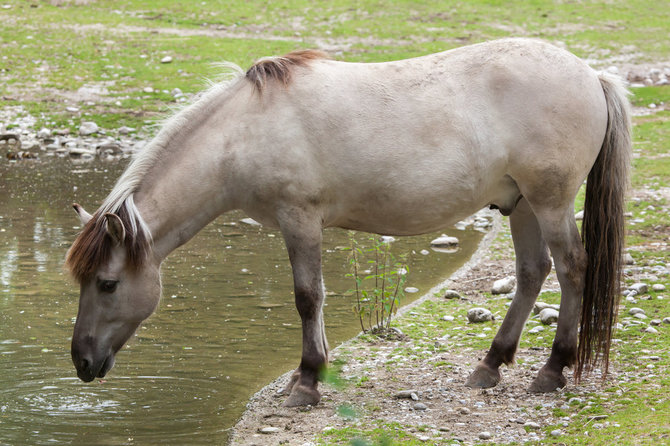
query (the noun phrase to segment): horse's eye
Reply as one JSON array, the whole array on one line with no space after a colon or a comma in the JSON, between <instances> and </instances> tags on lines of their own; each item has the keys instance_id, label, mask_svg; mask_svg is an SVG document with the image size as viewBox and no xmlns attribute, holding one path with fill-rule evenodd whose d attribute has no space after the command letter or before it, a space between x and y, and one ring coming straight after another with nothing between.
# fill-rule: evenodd
<instances>
[{"instance_id":1,"label":"horse's eye","mask_svg":"<svg viewBox=\"0 0 670 446\"><path fill-rule=\"evenodd\" d=\"M99 284L99 288L101 292L109 293L113 293L115 290L118 283L118 281L112 280L102 280Z\"/></svg>"}]
</instances>

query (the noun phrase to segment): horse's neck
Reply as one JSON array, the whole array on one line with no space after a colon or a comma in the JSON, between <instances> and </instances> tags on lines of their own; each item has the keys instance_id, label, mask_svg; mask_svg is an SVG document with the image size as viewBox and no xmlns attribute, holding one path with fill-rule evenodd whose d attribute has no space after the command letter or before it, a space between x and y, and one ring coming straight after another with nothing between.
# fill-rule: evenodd
<instances>
[{"instance_id":1,"label":"horse's neck","mask_svg":"<svg viewBox=\"0 0 670 446\"><path fill-rule=\"evenodd\" d=\"M215 119L203 119L201 123L197 123L194 129L172 139L157 158L156 163L147 173L135 195L135 202L153 237L155 254L161 261L172 251L192 238L205 226L219 215L235 207L230 185L225 182L230 179L228 158L230 154L224 147L220 137L221 129Z\"/></svg>"}]
</instances>

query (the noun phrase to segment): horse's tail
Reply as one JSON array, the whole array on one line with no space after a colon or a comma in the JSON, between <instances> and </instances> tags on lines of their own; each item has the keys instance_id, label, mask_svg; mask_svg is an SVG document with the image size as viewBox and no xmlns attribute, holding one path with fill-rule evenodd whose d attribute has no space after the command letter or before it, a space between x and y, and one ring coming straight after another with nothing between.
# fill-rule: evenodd
<instances>
[{"instance_id":1,"label":"horse's tail","mask_svg":"<svg viewBox=\"0 0 670 446\"><path fill-rule=\"evenodd\" d=\"M609 362L609 352L620 296L620 279L623 265L625 196L628 187L631 150L631 125L628 93L620 78L602 73L599 78L606 100L608 115L606 134L600 151L588 177L586 189L582 236L588 259L582 305L577 363L574 377L579 380L583 371L588 371L601 360L604 366L603 377L607 374Z\"/></svg>"}]
</instances>

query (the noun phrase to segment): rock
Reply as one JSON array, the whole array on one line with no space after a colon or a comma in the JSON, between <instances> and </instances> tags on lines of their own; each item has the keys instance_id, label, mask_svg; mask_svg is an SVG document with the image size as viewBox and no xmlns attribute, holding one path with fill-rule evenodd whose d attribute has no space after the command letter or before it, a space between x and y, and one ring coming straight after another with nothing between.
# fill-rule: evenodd
<instances>
[{"instance_id":1,"label":"rock","mask_svg":"<svg viewBox=\"0 0 670 446\"><path fill-rule=\"evenodd\" d=\"M122 152L121 148L118 143L110 142L106 142L108 143L103 143L99 145L97 149L99 153L106 153L114 155L118 155Z\"/></svg>"},{"instance_id":2,"label":"rock","mask_svg":"<svg viewBox=\"0 0 670 446\"><path fill-rule=\"evenodd\" d=\"M411 399L415 401L419 400L418 399L418 393L417 391L413 389L408 389L410 390L402 390L398 392L395 394L395 398L400 399Z\"/></svg>"},{"instance_id":3,"label":"rock","mask_svg":"<svg viewBox=\"0 0 670 446\"><path fill-rule=\"evenodd\" d=\"M637 313L633 315L634 318L642 320L647 319L647 316L643 313Z\"/></svg>"},{"instance_id":4,"label":"rock","mask_svg":"<svg viewBox=\"0 0 670 446\"><path fill-rule=\"evenodd\" d=\"M446 315L442 317L442 320L447 321L454 321L454 317L452 316Z\"/></svg>"},{"instance_id":5,"label":"rock","mask_svg":"<svg viewBox=\"0 0 670 446\"><path fill-rule=\"evenodd\" d=\"M656 292L661 292L666 290L666 289L665 285L661 284L653 284L652 286L652 290Z\"/></svg>"},{"instance_id":6,"label":"rock","mask_svg":"<svg viewBox=\"0 0 670 446\"><path fill-rule=\"evenodd\" d=\"M462 415L469 415L471 412L469 408L465 407L459 407L457 410L458 413Z\"/></svg>"},{"instance_id":7,"label":"rock","mask_svg":"<svg viewBox=\"0 0 670 446\"><path fill-rule=\"evenodd\" d=\"M543 310L547 308L551 308L556 310L559 311L560 309L560 305L554 304L550 304L537 301L534 306L533 311L534 314L538 314Z\"/></svg>"},{"instance_id":8,"label":"rock","mask_svg":"<svg viewBox=\"0 0 670 446\"><path fill-rule=\"evenodd\" d=\"M261 226L261 224L253 219L251 218L244 218L239 221L248 225L255 226Z\"/></svg>"},{"instance_id":9,"label":"rock","mask_svg":"<svg viewBox=\"0 0 670 446\"><path fill-rule=\"evenodd\" d=\"M662 322L660 319L654 319L649 322L649 324L652 326L660 326Z\"/></svg>"},{"instance_id":10,"label":"rock","mask_svg":"<svg viewBox=\"0 0 670 446\"><path fill-rule=\"evenodd\" d=\"M415 287L407 287L403 290L407 293L415 293L419 291L419 289Z\"/></svg>"},{"instance_id":11,"label":"rock","mask_svg":"<svg viewBox=\"0 0 670 446\"><path fill-rule=\"evenodd\" d=\"M123 126L118 129L118 133L121 135L127 135L130 133L135 131L136 129L125 126Z\"/></svg>"},{"instance_id":12,"label":"rock","mask_svg":"<svg viewBox=\"0 0 670 446\"><path fill-rule=\"evenodd\" d=\"M533 430L538 430L541 428L540 424L539 424L535 422L529 421L525 423L524 422L524 427L526 427Z\"/></svg>"},{"instance_id":13,"label":"rock","mask_svg":"<svg viewBox=\"0 0 670 446\"><path fill-rule=\"evenodd\" d=\"M172 62L173 60L174 59L170 56L166 56L162 58L160 62L164 64L167 64Z\"/></svg>"},{"instance_id":14,"label":"rock","mask_svg":"<svg viewBox=\"0 0 670 446\"><path fill-rule=\"evenodd\" d=\"M635 260L634 259L630 253L626 252L624 255L624 256L623 260L626 265L631 265L635 264Z\"/></svg>"},{"instance_id":15,"label":"rock","mask_svg":"<svg viewBox=\"0 0 670 446\"><path fill-rule=\"evenodd\" d=\"M183 96L183 92L179 88L175 88L171 91L171 95L175 98L178 98Z\"/></svg>"},{"instance_id":16,"label":"rock","mask_svg":"<svg viewBox=\"0 0 670 446\"><path fill-rule=\"evenodd\" d=\"M84 157L95 156L95 152L92 151L84 148L78 147L71 147L67 149L70 156L77 157Z\"/></svg>"},{"instance_id":17,"label":"rock","mask_svg":"<svg viewBox=\"0 0 670 446\"><path fill-rule=\"evenodd\" d=\"M496 281L495 281L493 285L491 290L492 294L505 294L509 293L514 289L515 283L515 276L510 276Z\"/></svg>"},{"instance_id":18,"label":"rock","mask_svg":"<svg viewBox=\"0 0 670 446\"><path fill-rule=\"evenodd\" d=\"M562 435L562 431L559 429L555 429L557 430L552 430L550 434L553 437L557 437Z\"/></svg>"},{"instance_id":19,"label":"rock","mask_svg":"<svg viewBox=\"0 0 670 446\"><path fill-rule=\"evenodd\" d=\"M420 254L425 256L430 254L430 251L426 250L427 249L422 249L420 252Z\"/></svg>"},{"instance_id":20,"label":"rock","mask_svg":"<svg viewBox=\"0 0 670 446\"><path fill-rule=\"evenodd\" d=\"M459 242L458 238L449 236L442 234L441 236L431 241L431 246L438 248L451 248L457 246Z\"/></svg>"},{"instance_id":21,"label":"rock","mask_svg":"<svg viewBox=\"0 0 670 446\"><path fill-rule=\"evenodd\" d=\"M414 404L413 409L417 411L424 411L428 409L428 408L424 403L416 402L418 403Z\"/></svg>"},{"instance_id":22,"label":"rock","mask_svg":"<svg viewBox=\"0 0 670 446\"><path fill-rule=\"evenodd\" d=\"M453 290L446 290L445 292L444 290L443 298L448 299L463 299L463 298L457 291Z\"/></svg>"},{"instance_id":23,"label":"rock","mask_svg":"<svg viewBox=\"0 0 670 446\"><path fill-rule=\"evenodd\" d=\"M396 240L395 237L391 236L381 236L381 241L384 243L391 243L395 241Z\"/></svg>"},{"instance_id":24,"label":"rock","mask_svg":"<svg viewBox=\"0 0 670 446\"><path fill-rule=\"evenodd\" d=\"M662 322L665 324L670 324L670 317L665 317L667 318L664 318Z\"/></svg>"},{"instance_id":25,"label":"rock","mask_svg":"<svg viewBox=\"0 0 670 446\"><path fill-rule=\"evenodd\" d=\"M635 283L627 289L637 292L637 294L643 294L648 292L648 288L647 284L643 283Z\"/></svg>"},{"instance_id":26,"label":"rock","mask_svg":"<svg viewBox=\"0 0 670 446\"><path fill-rule=\"evenodd\" d=\"M37 133L37 137L40 139L45 139L51 137L52 133L50 129L45 128L41 128Z\"/></svg>"},{"instance_id":27,"label":"rock","mask_svg":"<svg viewBox=\"0 0 670 446\"><path fill-rule=\"evenodd\" d=\"M280 432L281 429L277 427L268 426L266 427L260 428L258 431L259 433L268 435L270 434L274 434Z\"/></svg>"},{"instance_id":28,"label":"rock","mask_svg":"<svg viewBox=\"0 0 670 446\"><path fill-rule=\"evenodd\" d=\"M545 308L545 309L541 311L539 315L540 317L541 322L546 325L550 325L551 323L556 322L558 321L559 313L558 311L552 308Z\"/></svg>"},{"instance_id":29,"label":"rock","mask_svg":"<svg viewBox=\"0 0 670 446\"><path fill-rule=\"evenodd\" d=\"M643 314L646 312L643 309L635 307L631 307L628 312L630 315Z\"/></svg>"},{"instance_id":30,"label":"rock","mask_svg":"<svg viewBox=\"0 0 670 446\"><path fill-rule=\"evenodd\" d=\"M491 433L487 431L483 431L478 434L478 438L482 440L489 440L493 437Z\"/></svg>"},{"instance_id":31,"label":"rock","mask_svg":"<svg viewBox=\"0 0 670 446\"><path fill-rule=\"evenodd\" d=\"M575 214L575 219L578 220L583 220L584 216L584 211L582 210Z\"/></svg>"},{"instance_id":32,"label":"rock","mask_svg":"<svg viewBox=\"0 0 670 446\"><path fill-rule=\"evenodd\" d=\"M537 326L529 330L529 333L534 334L541 332L545 330L543 326Z\"/></svg>"},{"instance_id":33,"label":"rock","mask_svg":"<svg viewBox=\"0 0 670 446\"><path fill-rule=\"evenodd\" d=\"M88 136L98 132L100 130L99 129L98 125L94 122L88 121L86 121L81 123L79 130L79 134L83 136Z\"/></svg>"},{"instance_id":34,"label":"rock","mask_svg":"<svg viewBox=\"0 0 670 446\"><path fill-rule=\"evenodd\" d=\"M154 89L151 87L145 87L144 89L143 87L143 92L148 94L153 93L154 93Z\"/></svg>"},{"instance_id":35,"label":"rock","mask_svg":"<svg viewBox=\"0 0 670 446\"><path fill-rule=\"evenodd\" d=\"M657 334L658 332L659 331L655 328L651 326L648 326L642 330L643 332L653 334Z\"/></svg>"},{"instance_id":36,"label":"rock","mask_svg":"<svg viewBox=\"0 0 670 446\"><path fill-rule=\"evenodd\" d=\"M468 309L467 316L468 320L473 323L477 323L489 321L493 320L493 315L491 311L487 309L479 307Z\"/></svg>"}]
</instances>

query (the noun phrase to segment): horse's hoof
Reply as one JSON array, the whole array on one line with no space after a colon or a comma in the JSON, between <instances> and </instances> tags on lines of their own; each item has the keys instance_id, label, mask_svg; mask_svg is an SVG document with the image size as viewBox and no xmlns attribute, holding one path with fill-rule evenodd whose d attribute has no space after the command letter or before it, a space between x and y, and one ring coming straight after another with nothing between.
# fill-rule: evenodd
<instances>
[{"instance_id":1,"label":"horse's hoof","mask_svg":"<svg viewBox=\"0 0 670 446\"><path fill-rule=\"evenodd\" d=\"M299 380L300 376L300 372L299 370L295 370L286 386L282 389L280 393L285 394L290 394L293 388Z\"/></svg>"},{"instance_id":2,"label":"horse's hoof","mask_svg":"<svg viewBox=\"0 0 670 446\"><path fill-rule=\"evenodd\" d=\"M289 396L282 405L285 407L294 407L311 405L314 406L320 401L321 395L316 388L311 388L298 384L293 387L293 388Z\"/></svg>"},{"instance_id":3,"label":"horse's hoof","mask_svg":"<svg viewBox=\"0 0 670 446\"><path fill-rule=\"evenodd\" d=\"M540 371L535 379L529 388L530 392L537 393L547 393L556 391L557 389L565 387L567 381L563 374L549 371L543 368Z\"/></svg>"},{"instance_id":4,"label":"horse's hoof","mask_svg":"<svg viewBox=\"0 0 670 446\"><path fill-rule=\"evenodd\" d=\"M480 363L471 374L468 378L465 385L472 388L490 388L496 386L501 379L501 375L499 371Z\"/></svg>"}]
</instances>

